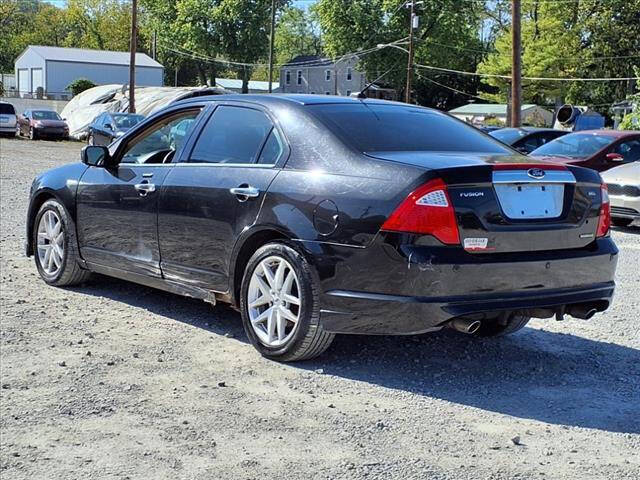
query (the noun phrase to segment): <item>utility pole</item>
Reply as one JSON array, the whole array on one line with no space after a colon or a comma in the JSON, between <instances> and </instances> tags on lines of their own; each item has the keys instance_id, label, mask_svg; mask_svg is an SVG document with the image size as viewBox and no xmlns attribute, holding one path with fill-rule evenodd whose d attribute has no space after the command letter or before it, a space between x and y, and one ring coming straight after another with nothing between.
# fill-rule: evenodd
<instances>
[{"instance_id":1,"label":"utility pole","mask_svg":"<svg viewBox=\"0 0 640 480\"><path fill-rule=\"evenodd\" d=\"M130 49L129 88L129 113L135 113L135 68L137 44L137 0L132 0L131 29Z\"/></svg>"},{"instance_id":2,"label":"utility pole","mask_svg":"<svg viewBox=\"0 0 640 480\"><path fill-rule=\"evenodd\" d=\"M411 97L412 81L414 65L413 66L414 56L414 44L413 40L414 23L416 23L417 18L414 13L415 0L411 0L410 5L409 39L409 49L406 84L405 101L407 103L411 103Z\"/></svg>"},{"instance_id":3,"label":"utility pole","mask_svg":"<svg viewBox=\"0 0 640 480\"><path fill-rule=\"evenodd\" d=\"M269 75L268 92L272 94L273 70L274 43L275 33L275 27L276 5L276 0L272 0L271 11L271 22L269 54Z\"/></svg>"},{"instance_id":4,"label":"utility pole","mask_svg":"<svg viewBox=\"0 0 640 480\"><path fill-rule=\"evenodd\" d=\"M521 4L520 0L512 0L512 70L511 93L511 127L517 127L521 126L521 97L522 93L521 82Z\"/></svg>"},{"instance_id":5,"label":"utility pole","mask_svg":"<svg viewBox=\"0 0 640 480\"><path fill-rule=\"evenodd\" d=\"M157 30L155 29L153 30L152 43L152 56L153 60L156 60L157 52Z\"/></svg>"}]
</instances>

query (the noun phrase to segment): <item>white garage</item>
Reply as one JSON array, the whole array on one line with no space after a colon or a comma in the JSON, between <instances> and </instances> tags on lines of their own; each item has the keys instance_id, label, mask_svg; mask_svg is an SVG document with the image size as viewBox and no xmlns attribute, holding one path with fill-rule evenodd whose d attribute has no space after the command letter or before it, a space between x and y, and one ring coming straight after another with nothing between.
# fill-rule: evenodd
<instances>
[{"instance_id":1,"label":"white garage","mask_svg":"<svg viewBox=\"0 0 640 480\"><path fill-rule=\"evenodd\" d=\"M123 52L40 46L28 46L16 60L15 65L18 92L21 97L36 97L39 86L47 98L69 98L72 94L66 89L69 84L79 78L86 78L98 85L113 84L129 84L129 52ZM142 53L137 53L136 58L136 86L163 86L164 66Z\"/></svg>"}]
</instances>

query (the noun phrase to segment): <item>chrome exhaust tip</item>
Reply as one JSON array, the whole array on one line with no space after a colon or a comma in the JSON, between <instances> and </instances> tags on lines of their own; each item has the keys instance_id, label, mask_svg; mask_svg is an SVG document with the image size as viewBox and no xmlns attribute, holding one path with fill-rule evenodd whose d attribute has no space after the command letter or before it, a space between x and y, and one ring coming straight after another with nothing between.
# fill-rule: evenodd
<instances>
[{"instance_id":1,"label":"chrome exhaust tip","mask_svg":"<svg viewBox=\"0 0 640 480\"><path fill-rule=\"evenodd\" d=\"M477 320L468 319L462 318L456 318L449 322L449 326L454 329L462 333L468 334L472 334L478 331L481 326L481 321Z\"/></svg>"},{"instance_id":2,"label":"chrome exhaust tip","mask_svg":"<svg viewBox=\"0 0 640 480\"><path fill-rule=\"evenodd\" d=\"M592 306L586 305L576 305L568 308L567 313L573 317L586 320L590 319L599 311Z\"/></svg>"}]
</instances>

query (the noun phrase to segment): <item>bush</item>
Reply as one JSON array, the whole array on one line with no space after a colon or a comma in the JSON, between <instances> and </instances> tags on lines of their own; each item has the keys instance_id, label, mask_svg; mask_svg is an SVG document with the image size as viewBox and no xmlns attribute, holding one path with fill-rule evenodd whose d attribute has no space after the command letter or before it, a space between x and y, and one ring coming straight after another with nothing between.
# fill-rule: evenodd
<instances>
[{"instance_id":1,"label":"bush","mask_svg":"<svg viewBox=\"0 0 640 480\"><path fill-rule=\"evenodd\" d=\"M629 98L634 106L632 112L624 116L618 127L619 130L640 130L640 93Z\"/></svg>"},{"instance_id":2,"label":"bush","mask_svg":"<svg viewBox=\"0 0 640 480\"><path fill-rule=\"evenodd\" d=\"M85 78L78 78L71 83L65 88L70 91L71 91L74 96L79 94L86 90L98 86L96 84L89 80Z\"/></svg>"}]
</instances>

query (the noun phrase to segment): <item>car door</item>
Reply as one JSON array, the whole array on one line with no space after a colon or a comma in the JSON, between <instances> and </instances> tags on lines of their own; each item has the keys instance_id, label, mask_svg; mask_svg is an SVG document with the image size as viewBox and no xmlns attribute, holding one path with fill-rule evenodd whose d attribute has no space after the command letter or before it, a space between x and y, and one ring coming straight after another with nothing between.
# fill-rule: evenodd
<instances>
[{"instance_id":1,"label":"car door","mask_svg":"<svg viewBox=\"0 0 640 480\"><path fill-rule=\"evenodd\" d=\"M160 196L158 225L162 272L166 278L221 292L228 291L230 257L237 238L243 230L255 222L265 193L289 152L281 131L272 117L259 107L224 102L218 105L198 132L192 136L183 153L184 157L167 176Z\"/></svg>"},{"instance_id":2,"label":"car door","mask_svg":"<svg viewBox=\"0 0 640 480\"><path fill-rule=\"evenodd\" d=\"M91 134L93 135L93 139L94 145L104 145L108 144L103 141L103 132L102 132L104 120L107 114L103 113L96 118L91 126Z\"/></svg>"},{"instance_id":3,"label":"car door","mask_svg":"<svg viewBox=\"0 0 640 480\"><path fill-rule=\"evenodd\" d=\"M197 118L203 107L190 106L168 111L151 123L143 125L115 147L113 154L113 167L90 166L83 175L79 183L77 193L77 229L81 255L89 263L132 273L157 277L161 276L157 229L157 214L159 190L165 178L174 165L172 158L175 153L170 146L169 132L174 125L186 118Z\"/></svg>"},{"instance_id":4,"label":"car door","mask_svg":"<svg viewBox=\"0 0 640 480\"><path fill-rule=\"evenodd\" d=\"M109 145L113 141L115 134L115 121L112 115L105 114L100 125L99 136L99 144L104 145Z\"/></svg>"}]
</instances>

